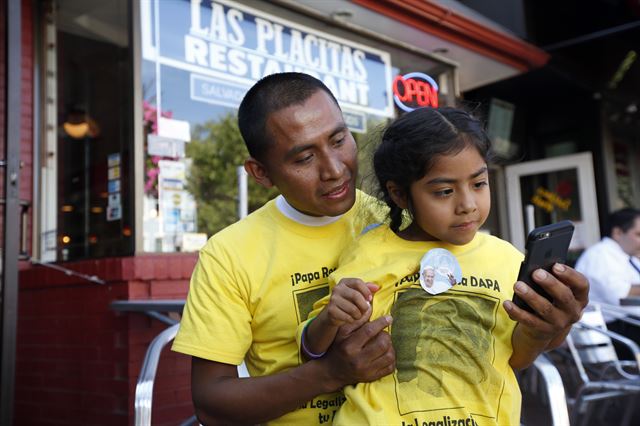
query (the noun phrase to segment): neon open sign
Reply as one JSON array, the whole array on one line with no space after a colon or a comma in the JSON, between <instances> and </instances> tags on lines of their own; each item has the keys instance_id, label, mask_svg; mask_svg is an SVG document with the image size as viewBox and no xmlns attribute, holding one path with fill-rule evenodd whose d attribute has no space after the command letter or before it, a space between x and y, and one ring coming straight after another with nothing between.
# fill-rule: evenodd
<instances>
[{"instance_id":1,"label":"neon open sign","mask_svg":"<svg viewBox=\"0 0 640 426\"><path fill-rule=\"evenodd\" d=\"M423 73L417 72L414 72L403 75L399 75L394 79L392 88L395 102L398 107L405 111L409 112L421 107L438 107L438 85L431 77Z\"/></svg>"}]
</instances>

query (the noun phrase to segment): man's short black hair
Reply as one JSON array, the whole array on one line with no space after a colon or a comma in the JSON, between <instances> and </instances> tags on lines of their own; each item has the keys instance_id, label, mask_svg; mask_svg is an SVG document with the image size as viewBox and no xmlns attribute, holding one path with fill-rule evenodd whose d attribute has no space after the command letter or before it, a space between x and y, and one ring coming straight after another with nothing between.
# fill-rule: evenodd
<instances>
[{"instance_id":1,"label":"man's short black hair","mask_svg":"<svg viewBox=\"0 0 640 426\"><path fill-rule=\"evenodd\" d=\"M241 102L238 113L238 122L240 131L250 155L259 161L263 161L265 153L269 145L273 142L266 128L266 123L270 114L292 105L302 104L319 90L325 91L338 106L338 103L334 96L323 82L310 75L296 72L285 72L266 76L252 86Z\"/></svg>"},{"instance_id":2,"label":"man's short black hair","mask_svg":"<svg viewBox=\"0 0 640 426\"><path fill-rule=\"evenodd\" d=\"M610 214L608 223L607 232L607 236L611 237L614 228L620 228L623 233L627 231L632 228L635 222L636 218L640 217L640 210L633 208L625 208L616 211Z\"/></svg>"}]
</instances>

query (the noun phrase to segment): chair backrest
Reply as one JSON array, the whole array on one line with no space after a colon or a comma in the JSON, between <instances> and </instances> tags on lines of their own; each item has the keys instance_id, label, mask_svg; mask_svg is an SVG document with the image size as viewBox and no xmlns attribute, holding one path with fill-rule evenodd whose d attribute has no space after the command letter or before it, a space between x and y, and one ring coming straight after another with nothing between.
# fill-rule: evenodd
<instances>
[{"instance_id":1,"label":"chair backrest","mask_svg":"<svg viewBox=\"0 0 640 426\"><path fill-rule=\"evenodd\" d=\"M602 313L599 306L589 306L584 312L582 318L578 324L572 328L570 336L574 346L578 353L582 363L587 364L618 362L618 357L610 337L595 329L606 331L607 329ZM589 327L581 327L582 324Z\"/></svg>"},{"instance_id":2,"label":"chair backrest","mask_svg":"<svg viewBox=\"0 0 640 426\"><path fill-rule=\"evenodd\" d=\"M151 421L153 394L153 389L160 356L164 347L174 339L179 329L179 322L164 330L153 339L147 350L139 376L136 388L134 405L135 411L135 426L151 426ZM238 366L238 375L240 378L249 377L249 373L244 362ZM192 424L196 417L189 419L185 424Z\"/></svg>"},{"instance_id":3,"label":"chair backrest","mask_svg":"<svg viewBox=\"0 0 640 426\"><path fill-rule=\"evenodd\" d=\"M549 404L551 422L551 426L570 426L569 414L566 402L566 396L562 378L558 370L543 353L534 362L534 366L540 375L545 386L547 399Z\"/></svg>"},{"instance_id":4,"label":"chair backrest","mask_svg":"<svg viewBox=\"0 0 640 426\"><path fill-rule=\"evenodd\" d=\"M160 356L162 350L176 335L179 328L179 324L175 324L166 329L156 336L150 344L147 350L139 376L136 387L134 407L135 409L135 426L151 426L151 421L152 407L153 389Z\"/></svg>"}]
</instances>

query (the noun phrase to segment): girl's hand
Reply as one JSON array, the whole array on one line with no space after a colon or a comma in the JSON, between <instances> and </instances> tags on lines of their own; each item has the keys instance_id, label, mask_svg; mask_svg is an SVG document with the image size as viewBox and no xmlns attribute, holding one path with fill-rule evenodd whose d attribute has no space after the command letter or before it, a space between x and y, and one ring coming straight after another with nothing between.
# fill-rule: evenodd
<instances>
[{"instance_id":1,"label":"girl's hand","mask_svg":"<svg viewBox=\"0 0 640 426\"><path fill-rule=\"evenodd\" d=\"M552 297L553 301L548 300L537 293L523 282L516 283L515 292L534 310L535 314L530 313L519 308L510 301L505 301L504 306L510 318L519 323L512 338L514 353L511 360L512 368L523 368L530 364L540 352L552 349L560 345L570 330L572 325L580 319L583 310L587 304L589 287L588 281L584 276L568 266L560 264L554 264L551 274L541 269L534 272L533 279Z\"/></svg>"},{"instance_id":2,"label":"girl's hand","mask_svg":"<svg viewBox=\"0 0 640 426\"><path fill-rule=\"evenodd\" d=\"M360 279L352 278L343 278L339 282L333 289L327 309L328 318L332 325L338 327L344 324L351 323L360 319L371 309L371 303L373 298L373 294L377 291L379 287L372 283L366 283Z\"/></svg>"},{"instance_id":3,"label":"girl's hand","mask_svg":"<svg viewBox=\"0 0 640 426\"><path fill-rule=\"evenodd\" d=\"M552 340L581 318L582 312L588 302L588 281L584 276L566 265L555 264L551 274L541 269L534 271L533 278L552 298L552 302L541 296L524 283L518 282L515 287L515 292L532 307L536 315L527 312L518 308L510 302L504 304L512 318L527 327L528 334L537 339L547 339Z\"/></svg>"}]
</instances>

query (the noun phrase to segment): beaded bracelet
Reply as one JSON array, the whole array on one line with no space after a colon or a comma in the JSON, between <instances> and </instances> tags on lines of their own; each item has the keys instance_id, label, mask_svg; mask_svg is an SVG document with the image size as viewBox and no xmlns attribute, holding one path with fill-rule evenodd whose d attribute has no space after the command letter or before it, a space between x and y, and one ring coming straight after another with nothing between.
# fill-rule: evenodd
<instances>
[{"instance_id":1,"label":"beaded bracelet","mask_svg":"<svg viewBox=\"0 0 640 426\"><path fill-rule=\"evenodd\" d=\"M307 328L315 318L315 317L309 321L305 326L302 333L301 338L301 346L304 353L307 358L312 359L318 359L323 357L326 353L326 351L319 354L316 354L312 352L307 348L305 344L305 340L307 332Z\"/></svg>"}]
</instances>

